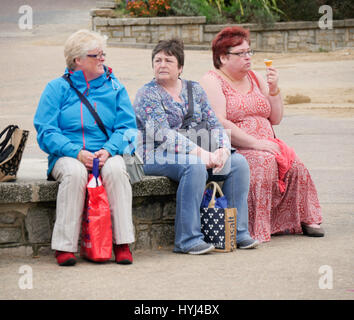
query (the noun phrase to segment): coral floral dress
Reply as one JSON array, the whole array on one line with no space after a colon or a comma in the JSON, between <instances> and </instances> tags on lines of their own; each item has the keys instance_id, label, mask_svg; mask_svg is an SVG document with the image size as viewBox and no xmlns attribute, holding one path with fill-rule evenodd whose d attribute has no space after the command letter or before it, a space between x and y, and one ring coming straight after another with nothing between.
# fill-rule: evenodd
<instances>
[{"instance_id":1,"label":"coral floral dress","mask_svg":"<svg viewBox=\"0 0 354 320\"><path fill-rule=\"evenodd\" d=\"M309 224L322 222L322 216L316 189L308 171L299 158L294 154L294 158L283 179L282 193L279 187L279 169L276 156L268 152L251 149L234 147L247 159L250 169L250 189L248 198L249 214L249 231L252 237L262 242L269 241L272 234L285 232L294 233L302 233L301 222ZM260 139L274 139L274 133L268 117L270 116L271 108L267 99L260 91L250 73L248 75L249 79L252 84L251 89L247 94L242 94L236 90L215 71L209 71L209 75L213 77L220 83L227 102L226 108L227 118L248 134Z\"/></svg>"}]
</instances>

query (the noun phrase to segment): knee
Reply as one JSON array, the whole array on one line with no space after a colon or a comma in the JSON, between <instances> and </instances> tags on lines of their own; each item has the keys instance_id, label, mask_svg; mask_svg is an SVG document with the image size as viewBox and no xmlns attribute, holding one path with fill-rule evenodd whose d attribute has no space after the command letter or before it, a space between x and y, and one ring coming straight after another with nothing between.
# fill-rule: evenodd
<instances>
[{"instance_id":1,"label":"knee","mask_svg":"<svg viewBox=\"0 0 354 320\"><path fill-rule=\"evenodd\" d=\"M207 175L206 165L202 162L200 158L194 155L179 155L179 157L176 165L178 166L179 178L180 179L184 176L188 176L189 179L197 180Z\"/></svg>"},{"instance_id":2,"label":"knee","mask_svg":"<svg viewBox=\"0 0 354 320\"><path fill-rule=\"evenodd\" d=\"M206 167L206 165L202 163L196 163L194 164L186 164L184 170L184 175L187 175L189 183L193 184L201 182L205 185L206 182L208 177L208 173Z\"/></svg>"},{"instance_id":3,"label":"knee","mask_svg":"<svg viewBox=\"0 0 354 320\"><path fill-rule=\"evenodd\" d=\"M102 168L101 171L102 178L104 179L111 176L122 176L127 175L125 163L123 157L119 156L115 156L108 159Z\"/></svg>"},{"instance_id":4,"label":"knee","mask_svg":"<svg viewBox=\"0 0 354 320\"><path fill-rule=\"evenodd\" d=\"M79 161L75 159L69 164L71 165L66 166L65 171L63 174L63 179L71 181L75 181L80 183L86 185L88 178L88 172L85 166Z\"/></svg>"},{"instance_id":5,"label":"knee","mask_svg":"<svg viewBox=\"0 0 354 320\"><path fill-rule=\"evenodd\" d=\"M298 177L301 177L305 175L308 171L304 164L297 158L296 157L292 164L291 168L289 170L290 174L295 175Z\"/></svg>"}]
</instances>

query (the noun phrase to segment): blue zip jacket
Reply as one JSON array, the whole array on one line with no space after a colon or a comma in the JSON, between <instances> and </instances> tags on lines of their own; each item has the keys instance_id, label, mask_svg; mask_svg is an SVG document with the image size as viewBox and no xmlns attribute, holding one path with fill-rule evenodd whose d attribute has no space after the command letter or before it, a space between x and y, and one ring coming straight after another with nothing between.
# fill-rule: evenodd
<instances>
[{"instance_id":1,"label":"blue zip jacket","mask_svg":"<svg viewBox=\"0 0 354 320\"><path fill-rule=\"evenodd\" d=\"M60 77L49 82L41 96L34 120L34 125L37 131L37 140L41 149L48 154L48 176L49 176L57 160L63 156L77 158L81 148L91 152L95 152L103 148L113 156L118 154L133 153L136 147L137 135L136 117L127 92L125 88L111 72L109 68L105 67L105 73L97 78L87 82L82 71L73 72L66 69L65 73L69 73L74 86L85 95L100 117L108 134L109 140L100 129L90 112L66 80Z\"/></svg>"}]
</instances>

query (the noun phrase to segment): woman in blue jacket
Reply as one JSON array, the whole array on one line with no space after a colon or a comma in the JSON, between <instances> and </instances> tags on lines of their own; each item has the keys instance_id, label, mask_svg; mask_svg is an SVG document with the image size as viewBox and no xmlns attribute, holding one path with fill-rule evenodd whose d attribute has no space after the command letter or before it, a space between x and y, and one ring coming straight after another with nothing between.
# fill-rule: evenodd
<instances>
[{"instance_id":1,"label":"woman in blue jacket","mask_svg":"<svg viewBox=\"0 0 354 320\"><path fill-rule=\"evenodd\" d=\"M59 265L74 265L76 261L75 252L77 251L88 173L92 168L94 158L98 158L100 171L111 209L115 258L117 263L126 264L132 263L132 256L128 244L134 242L134 235L132 219L132 191L122 154L133 152L135 148L136 130L135 114L125 88L115 77L110 69L105 66L105 38L95 32L80 30L68 37L64 51L67 67L64 78L60 77L48 83L41 97L34 119L34 125L38 133L37 140L41 149L48 154L48 176L60 182L57 198L56 217L52 239L52 246ZM84 95L101 118L108 135L104 134L88 109L65 78L70 79L74 87Z\"/></svg>"}]
</instances>

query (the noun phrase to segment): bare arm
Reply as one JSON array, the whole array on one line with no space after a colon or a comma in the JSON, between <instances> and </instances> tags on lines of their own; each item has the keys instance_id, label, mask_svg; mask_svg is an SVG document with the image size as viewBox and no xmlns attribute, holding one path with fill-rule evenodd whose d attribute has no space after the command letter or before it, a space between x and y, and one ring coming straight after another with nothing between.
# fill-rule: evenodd
<instances>
[{"instance_id":1,"label":"bare arm","mask_svg":"<svg viewBox=\"0 0 354 320\"><path fill-rule=\"evenodd\" d=\"M267 70L267 82L256 72L254 71L255 75L256 75L259 82L261 91L265 97L267 97L271 107L271 112L269 118L269 120L272 125L276 125L280 123L282 119L283 115L283 103L280 91L277 95L278 90L278 82L279 78L277 70L275 68L269 67ZM276 95L271 95L275 93Z\"/></svg>"}]
</instances>

